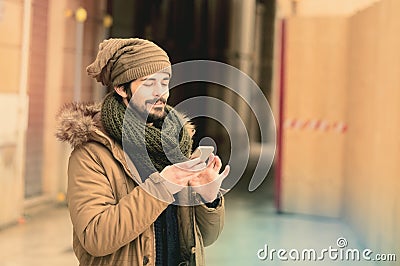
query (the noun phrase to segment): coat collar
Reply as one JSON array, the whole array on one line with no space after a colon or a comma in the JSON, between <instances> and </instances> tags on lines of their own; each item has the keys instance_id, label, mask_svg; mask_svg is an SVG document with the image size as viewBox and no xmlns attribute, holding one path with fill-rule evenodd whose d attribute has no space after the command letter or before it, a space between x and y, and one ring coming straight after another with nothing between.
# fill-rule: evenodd
<instances>
[{"instance_id":1,"label":"coat collar","mask_svg":"<svg viewBox=\"0 0 400 266\"><path fill-rule=\"evenodd\" d=\"M101 123L100 117L101 103L97 104L77 103L73 102L64 105L60 110L56 117L58 125L56 131L56 136L59 141L67 142L74 148L78 147L86 143L92 139L94 133L102 128Z\"/></svg>"},{"instance_id":2,"label":"coat collar","mask_svg":"<svg viewBox=\"0 0 400 266\"><path fill-rule=\"evenodd\" d=\"M60 110L56 117L57 121L56 138L63 142L68 142L74 150L88 142L93 141L99 142L109 149L113 155L115 159L121 163L127 173L137 182L142 182L135 167L128 167L125 154L121 146L112 138L106 133L101 121L101 103L80 103L72 102L64 105ZM192 138L195 131L193 124L188 120L186 116L182 115L181 119L185 122L185 126Z\"/></svg>"},{"instance_id":3,"label":"coat collar","mask_svg":"<svg viewBox=\"0 0 400 266\"><path fill-rule=\"evenodd\" d=\"M136 169L128 166L124 152L121 146L107 134L101 122L101 103L74 103L76 102L66 104L61 108L56 118L58 126L56 130L56 138L61 141L69 143L73 149L77 148L88 142L93 141L100 143L107 147L113 155L115 159L119 161L124 168L125 172L131 176L136 181L140 180L139 175Z\"/></svg>"}]
</instances>

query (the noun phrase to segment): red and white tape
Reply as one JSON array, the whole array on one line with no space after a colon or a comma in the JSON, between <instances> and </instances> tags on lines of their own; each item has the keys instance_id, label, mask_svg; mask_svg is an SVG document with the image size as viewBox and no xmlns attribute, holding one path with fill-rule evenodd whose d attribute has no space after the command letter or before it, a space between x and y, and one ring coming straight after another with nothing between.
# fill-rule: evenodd
<instances>
[{"instance_id":1,"label":"red and white tape","mask_svg":"<svg viewBox=\"0 0 400 266\"><path fill-rule=\"evenodd\" d=\"M338 133L345 133L347 130L347 124L346 124L343 122L335 122L333 125L334 130Z\"/></svg>"},{"instance_id":2,"label":"red and white tape","mask_svg":"<svg viewBox=\"0 0 400 266\"><path fill-rule=\"evenodd\" d=\"M284 126L286 129L297 130L309 130L314 131L327 132L331 131L342 134L346 132L348 127L346 123L342 121L339 121L331 122L327 120L321 119L305 119L289 118L285 120Z\"/></svg>"}]
</instances>

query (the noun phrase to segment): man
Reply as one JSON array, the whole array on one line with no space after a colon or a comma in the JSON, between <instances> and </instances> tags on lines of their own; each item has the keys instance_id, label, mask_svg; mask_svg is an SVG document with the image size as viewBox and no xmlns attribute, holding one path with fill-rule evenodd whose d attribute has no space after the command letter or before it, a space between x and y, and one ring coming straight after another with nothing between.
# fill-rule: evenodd
<instances>
[{"instance_id":1,"label":"man","mask_svg":"<svg viewBox=\"0 0 400 266\"><path fill-rule=\"evenodd\" d=\"M224 200L219 191L222 180L229 174L229 165L220 175L221 161L218 156L210 155L207 165L198 159L189 160L192 148L192 126L176 111L166 104L169 95L168 84L171 74L171 67L168 55L159 47L148 40L136 39L109 39L100 44L96 60L87 69L88 74L104 84L112 86L114 90L106 96L102 104L92 105L72 103L63 107L58 117L60 125L56 136L61 140L69 142L74 149L69 159L67 200L73 227L73 245L74 251L81 265L205 265L204 247L213 243L221 232L224 220ZM179 206L175 204L180 197L194 199L201 204L189 206Z\"/></svg>"}]
</instances>

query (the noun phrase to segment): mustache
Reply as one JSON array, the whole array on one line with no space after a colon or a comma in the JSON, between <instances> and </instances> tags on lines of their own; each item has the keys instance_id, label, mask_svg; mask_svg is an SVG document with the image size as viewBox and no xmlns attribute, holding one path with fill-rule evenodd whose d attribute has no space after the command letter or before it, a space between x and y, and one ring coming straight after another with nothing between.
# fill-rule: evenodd
<instances>
[{"instance_id":1,"label":"mustache","mask_svg":"<svg viewBox=\"0 0 400 266\"><path fill-rule=\"evenodd\" d=\"M159 101L160 101L164 104L166 104L167 100L166 102L166 99L161 97L162 98L156 98L148 100L145 101L145 104L154 104Z\"/></svg>"}]
</instances>

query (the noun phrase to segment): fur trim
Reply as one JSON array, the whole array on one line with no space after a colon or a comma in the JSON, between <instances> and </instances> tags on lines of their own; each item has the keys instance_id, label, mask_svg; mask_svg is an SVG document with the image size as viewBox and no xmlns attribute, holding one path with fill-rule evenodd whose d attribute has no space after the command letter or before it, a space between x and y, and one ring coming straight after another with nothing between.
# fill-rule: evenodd
<instances>
[{"instance_id":1,"label":"fur trim","mask_svg":"<svg viewBox=\"0 0 400 266\"><path fill-rule=\"evenodd\" d=\"M101 129L101 122L99 121L100 115L96 120L95 115L101 111L101 103L80 103L72 102L64 105L60 110L56 117L58 126L57 127L55 136L58 140L69 143L72 148L78 147L89 141L95 129ZM195 133L195 126L186 115L178 112L178 115L192 138Z\"/></svg>"},{"instance_id":2,"label":"fur trim","mask_svg":"<svg viewBox=\"0 0 400 266\"><path fill-rule=\"evenodd\" d=\"M176 111L176 113L180 120L181 120L184 127L188 132L191 138L193 138L193 137L196 132L196 128L192 121L190 120L189 116L185 113Z\"/></svg>"},{"instance_id":3,"label":"fur trim","mask_svg":"<svg viewBox=\"0 0 400 266\"><path fill-rule=\"evenodd\" d=\"M75 102L66 104L61 108L56 118L58 126L56 130L56 138L61 141L68 142L74 148L79 146L89 141L91 133L95 130L98 126L99 121L96 121L94 117L101 109L101 104L76 103Z\"/></svg>"}]
</instances>

